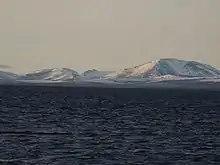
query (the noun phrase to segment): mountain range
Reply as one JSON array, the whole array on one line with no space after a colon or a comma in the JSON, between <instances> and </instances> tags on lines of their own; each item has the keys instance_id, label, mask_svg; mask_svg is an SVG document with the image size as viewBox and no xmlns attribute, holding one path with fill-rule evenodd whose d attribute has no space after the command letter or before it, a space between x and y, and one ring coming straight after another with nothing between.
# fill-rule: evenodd
<instances>
[{"instance_id":1,"label":"mountain range","mask_svg":"<svg viewBox=\"0 0 220 165\"><path fill-rule=\"evenodd\" d=\"M142 64L134 67L123 69L116 71L99 71L95 69L88 70L81 74L74 70L67 68L59 68L43 69L28 73L24 75L17 75L13 73L3 71L0 71L0 81L10 81L38 81L69 82L83 82L87 81L93 82L91 81L98 82L96 81L103 82L107 82L107 81L111 82L112 80L117 81L122 80L137 80L143 81L149 79L166 79L170 80L175 79L205 78L220 78L220 70L217 69L209 65L201 63L194 61L190 61L182 60L171 58L161 59Z\"/></svg>"}]
</instances>

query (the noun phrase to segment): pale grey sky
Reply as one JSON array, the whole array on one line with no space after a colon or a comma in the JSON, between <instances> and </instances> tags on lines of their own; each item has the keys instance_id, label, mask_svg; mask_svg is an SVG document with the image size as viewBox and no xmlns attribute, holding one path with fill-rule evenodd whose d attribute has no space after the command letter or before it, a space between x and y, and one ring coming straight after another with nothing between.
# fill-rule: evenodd
<instances>
[{"instance_id":1,"label":"pale grey sky","mask_svg":"<svg viewBox=\"0 0 220 165\"><path fill-rule=\"evenodd\" d=\"M160 58L173 57L183 59L203 61L216 67L220 68L220 0L0 0L0 54L1 64L9 65L19 72L25 72L39 68L62 67L70 67L78 71L82 71L91 68L95 68L105 70L110 70L128 67L143 63Z\"/></svg>"}]
</instances>

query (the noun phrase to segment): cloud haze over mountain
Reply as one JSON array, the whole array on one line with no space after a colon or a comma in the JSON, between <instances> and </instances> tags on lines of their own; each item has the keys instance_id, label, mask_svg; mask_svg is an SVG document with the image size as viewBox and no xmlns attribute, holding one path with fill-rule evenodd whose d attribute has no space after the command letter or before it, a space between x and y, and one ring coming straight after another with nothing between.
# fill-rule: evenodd
<instances>
[{"instance_id":1,"label":"cloud haze over mountain","mask_svg":"<svg viewBox=\"0 0 220 165\"><path fill-rule=\"evenodd\" d=\"M1 65L0 63L0 69L11 69L12 67L8 65Z\"/></svg>"},{"instance_id":2,"label":"cloud haze over mountain","mask_svg":"<svg viewBox=\"0 0 220 165\"><path fill-rule=\"evenodd\" d=\"M0 36L0 55L2 64L8 64L14 68L19 72L26 72L37 69L43 68L64 67L73 68L74 70L81 71L93 68L101 70L114 70L127 67L134 66L141 63L157 59L173 57L188 60L192 60L201 61L220 68L220 13L219 8L220 4L220 0L113 0L67 0L63 1L59 0L23 0L15 1L1 0L0 5L0 19L1 25Z\"/></svg>"}]
</instances>

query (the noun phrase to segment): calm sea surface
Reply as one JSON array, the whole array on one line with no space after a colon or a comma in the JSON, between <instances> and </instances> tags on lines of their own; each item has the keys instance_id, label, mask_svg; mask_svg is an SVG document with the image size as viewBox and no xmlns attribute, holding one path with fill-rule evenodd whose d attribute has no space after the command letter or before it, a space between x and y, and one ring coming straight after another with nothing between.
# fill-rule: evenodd
<instances>
[{"instance_id":1,"label":"calm sea surface","mask_svg":"<svg viewBox=\"0 0 220 165\"><path fill-rule=\"evenodd\" d=\"M139 89L120 89L88 88L32 87L0 86L0 165L30 165L34 164L45 165L82 165L87 164L96 165L128 165L133 164L137 165L141 164L148 165L166 165L173 164L184 165L199 164L209 165L213 164L220 165L220 92L216 91L198 90Z\"/></svg>"}]
</instances>

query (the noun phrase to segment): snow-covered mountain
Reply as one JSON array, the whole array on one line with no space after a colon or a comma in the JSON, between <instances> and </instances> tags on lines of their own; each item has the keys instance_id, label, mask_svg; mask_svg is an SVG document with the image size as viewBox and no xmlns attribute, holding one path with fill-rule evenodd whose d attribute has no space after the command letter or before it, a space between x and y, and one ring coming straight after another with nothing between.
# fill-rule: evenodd
<instances>
[{"instance_id":1,"label":"snow-covered mountain","mask_svg":"<svg viewBox=\"0 0 220 165\"><path fill-rule=\"evenodd\" d=\"M0 70L0 78L1 82L3 80L9 81L7 80L11 81L9 80L14 80L19 76L13 73L8 72Z\"/></svg>"},{"instance_id":2,"label":"snow-covered mountain","mask_svg":"<svg viewBox=\"0 0 220 165\"><path fill-rule=\"evenodd\" d=\"M147 78L162 77L166 76L171 77L220 77L220 71L209 65L193 61L189 61L174 59L159 59L161 60L154 61L130 68L114 72L105 76L105 78L111 78L109 79L116 78Z\"/></svg>"},{"instance_id":3,"label":"snow-covered mountain","mask_svg":"<svg viewBox=\"0 0 220 165\"><path fill-rule=\"evenodd\" d=\"M155 84L172 86L188 86L188 84L196 85L211 84L215 84L220 82L220 70L216 69L209 65L193 61L189 61L174 59L161 59L147 63L130 68L112 72L108 71L100 71L93 69L86 71L80 75L75 71L71 69L66 68L62 68L44 69L35 71L22 76L7 72L3 70L0 70L0 84L6 84L10 83L15 84L22 84L26 85L36 83L43 85L58 85L63 84L79 86L108 86L133 87L144 87L151 84L155 85ZM68 83L73 82L75 83Z\"/></svg>"},{"instance_id":4,"label":"snow-covered mountain","mask_svg":"<svg viewBox=\"0 0 220 165\"><path fill-rule=\"evenodd\" d=\"M89 70L85 71L82 75L81 73L81 78L85 80L96 79L100 79L109 74L113 72L111 71L99 71L95 69L91 69L93 70Z\"/></svg>"},{"instance_id":5,"label":"snow-covered mountain","mask_svg":"<svg viewBox=\"0 0 220 165\"><path fill-rule=\"evenodd\" d=\"M70 81L78 79L80 76L77 72L71 69L65 68L55 68L51 69L46 69L38 70L20 77L19 79L22 80L42 80L59 81Z\"/></svg>"}]
</instances>

